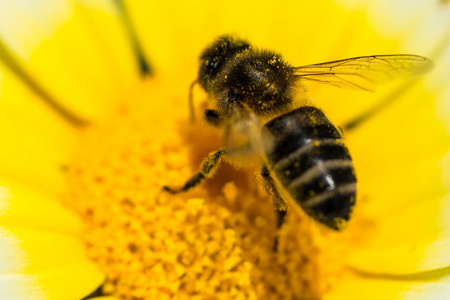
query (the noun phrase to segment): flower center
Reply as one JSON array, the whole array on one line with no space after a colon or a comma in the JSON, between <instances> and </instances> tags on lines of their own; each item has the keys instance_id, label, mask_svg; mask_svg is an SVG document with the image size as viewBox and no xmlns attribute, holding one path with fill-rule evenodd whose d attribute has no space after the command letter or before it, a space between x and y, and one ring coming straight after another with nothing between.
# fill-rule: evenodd
<instances>
[{"instance_id":1,"label":"flower center","mask_svg":"<svg viewBox=\"0 0 450 300\"><path fill-rule=\"evenodd\" d=\"M343 268L347 234L331 232L310 220L301 210L292 208L288 212L285 224L277 231L274 209L270 199L255 179L254 169L238 170L223 162L214 177L203 184L185 193L172 195L160 190L165 185L179 186L193 174L207 155L221 146L221 132L199 121L195 124L189 124L185 106L175 105L169 101L157 101L160 107L146 109L129 107L114 117L110 123L91 127L85 132L81 145L67 171L70 189L66 204L82 216L86 225L86 242L89 256L96 262L108 277L102 291L127 299L168 299L173 297L190 299L196 295L199 299L289 299L317 298L330 290ZM274 251L274 242L278 238L278 247Z\"/></svg>"}]
</instances>

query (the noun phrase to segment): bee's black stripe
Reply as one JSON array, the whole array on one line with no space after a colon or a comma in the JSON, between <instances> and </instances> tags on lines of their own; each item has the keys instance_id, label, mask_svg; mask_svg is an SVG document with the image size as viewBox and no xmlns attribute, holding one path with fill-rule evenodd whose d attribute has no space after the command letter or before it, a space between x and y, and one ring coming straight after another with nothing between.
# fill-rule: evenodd
<instances>
[{"instance_id":1,"label":"bee's black stripe","mask_svg":"<svg viewBox=\"0 0 450 300\"><path fill-rule=\"evenodd\" d=\"M311 142L311 140L338 139L342 139L341 135L321 111L313 107L302 107L273 119L264 126L264 132L273 138L273 148L267 151L268 158L274 163L288 156L295 151Z\"/></svg>"},{"instance_id":2,"label":"bee's black stripe","mask_svg":"<svg viewBox=\"0 0 450 300\"><path fill-rule=\"evenodd\" d=\"M350 192L339 194L335 193L332 197L326 199L326 201L322 201L316 205L312 208L304 207L305 211L309 213L312 217L324 223L330 227L338 230L340 225L338 221L343 220L348 221L350 217L351 212L356 200L356 195L355 191L348 191Z\"/></svg>"},{"instance_id":3,"label":"bee's black stripe","mask_svg":"<svg viewBox=\"0 0 450 300\"><path fill-rule=\"evenodd\" d=\"M313 180L318 177L319 177L333 169L339 169L352 168L353 166L352 161L350 160L334 159L336 160L326 160L317 164L304 172L299 176L291 181L288 188L294 187L305 184Z\"/></svg>"},{"instance_id":4,"label":"bee's black stripe","mask_svg":"<svg viewBox=\"0 0 450 300\"><path fill-rule=\"evenodd\" d=\"M302 128L298 126L296 132L282 132L282 130L278 131L276 127L274 132L275 140L275 146L270 156L273 161L278 161L284 158L289 155L294 151L310 143L312 138L319 140L328 139L340 139L341 137L338 131L333 128L331 124L327 125L323 125L309 126Z\"/></svg>"},{"instance_id":5,"label":"bee's black stripe","mask_svg":"<svg viewBox=\"0 0 450 300\"><path fill-rule=\"evenodd\" d=\"M347 149L342 143L337 144L317 142L319 143L313 143L309 151L297 155L293 155L289 158L290 163L273 161L269 157L269 162L273 163L273 168L277 176L284 185L289 185L292 181L301 176L310 169L315 167L319 163L323 162L325 160L349 160L351 159Z\"/></svg>"},{"instance_id":6,"label":"bee's black stripe","mask_svg":"<svg viewBox=\"0 0 450 300\"><path fill-rule=\"evenodd\" d=\"M337 189L341 185L351 183L355 183L356 181L355 175L352 167L347 167L345 168L331 169L324 172L315 178L309 181L302 184L292 185L288 186L287 188L290 193L300 204L304 203L308 201L315 196L326 191L332 191Z\"/></svg>"},{"instance_id":7,"label":"bee's black stripe","mask_svg":"<svg viewBox=\"0 0 450 300\"><path fill-rule=\"evenodd\" d=\"M324 139L322 140L313 140L301 147L295 150L288 155L278 160L274 165L274 169L280 170L284 170L290 165L296 162L300 156L301 157L304 154L314 150L314 146L315 147L319 144L323 146L324 145L330 145L343 144L343 143L342 139Z\"/></svg>"},{"instance_id":8,"label":"bee's black stripe","mask_svg":"<svg viewBox=\"0 0 450 300\"><path fill-rule=\"evenodd\" d=\"M311 208L314 209L333 198L334 198L340 195L348 195L355 194L356 190L356 184L354 183L347 183L349 184L345 184L338 187L334 190L322 192L322 193L310 198L302 203L303 207L307 208Z\"/></svg>"},{"instance_id":9,"label":"bee's black stripe","mask_svg":"<svg viewBox=\"0 0 450 300\"><path fill-rule=\"evenodd\" d=\"M348 220L356 198L356 178L350 155L338 129L334 126L319 109L312 107L301 107L291 112L280 116L265 124L263 134L273 143L265 148L269 164L281 184L295 202L303 208L309 215L331 228L339 229L343 220Z\"/></svg>"}]
</instances>

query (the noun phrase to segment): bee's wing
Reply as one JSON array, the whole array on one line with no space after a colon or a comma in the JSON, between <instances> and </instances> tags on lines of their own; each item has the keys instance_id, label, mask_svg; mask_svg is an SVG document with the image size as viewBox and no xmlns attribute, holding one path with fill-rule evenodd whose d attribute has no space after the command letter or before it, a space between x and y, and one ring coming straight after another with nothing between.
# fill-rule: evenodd
<instances>
[{"instance_id":1,"label":"bee's wing","mask_svg":"<svg viewBox=\"0 0 450 300\"><path fill-rule=\"evenodd\" d=\"M298 67L294 68L296 75L302 79L307 80L315 81L341 88L359 90L374 91L377 85L399 78L408 78L416 76L426 72L433 67L433 63L425 57L414 55L398 54L400 55L378 55L357 57L335 61Z\"/></svg>"},{"instance_id":2,"label":"bee's wing","mask_svg":"<svg viewBox=\"0 0 450 300\"><path fill-rule=\"evenodd\" d=\"M225 141L226 147L229 153L234 153L238 155L246 155L255 154L261 150L261 124L259 119L253 111L248 106L240 104L242 105L232 105L229 109L229 113L225 127Z\"/></svg>"}]
</instances>

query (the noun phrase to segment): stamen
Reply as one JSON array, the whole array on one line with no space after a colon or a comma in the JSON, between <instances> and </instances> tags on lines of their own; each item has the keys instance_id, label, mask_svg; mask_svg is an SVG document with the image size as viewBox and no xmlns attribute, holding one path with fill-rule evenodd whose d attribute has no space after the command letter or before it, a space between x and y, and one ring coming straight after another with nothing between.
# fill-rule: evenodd
<instances>
[{"instance_id":1,"label":"stamen","mask_svg":"<svg viewBox=\"0 0 450 300\"><path fill-rule=\"evenodd\" d=\"M61 117L72 125L76 127L84 127L88 125L88 121L83 119L67 109L63 106L38 83L21 65L18 59L10 50L0 38L0 60L33 92L38 96L51 108Z\"/></svg>"},{"instance_id":2,"label":"stamen","mask_svg":"<svg viewBox=\"0 0 450 300\"><path fill-rule=\"evenodd\" d=\"M145 56L143 51L142 46L138 38L130 17L127 9L124 3L124 1L120 0L114 0L121 14L124 26L131 44L136 56L141 74L144 77L153 74L153 71Z\"/></svg>"}]
</instances>

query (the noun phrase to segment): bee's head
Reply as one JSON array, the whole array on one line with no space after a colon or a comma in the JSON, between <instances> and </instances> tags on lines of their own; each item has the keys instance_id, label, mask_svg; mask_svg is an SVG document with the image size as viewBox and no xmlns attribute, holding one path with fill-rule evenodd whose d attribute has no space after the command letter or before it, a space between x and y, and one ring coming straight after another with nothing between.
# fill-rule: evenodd
<instances>
[{"instance_id":1,"label":"bee's head","mask_svg":"<svg viewBox=\"0 0 450 300\"><path fill-rule=\"evenodd\" d=\"M220 37L212 44L204 50L200 57L200 66L198 76L198 83L209 93L211 89L211 84L216 77L223 68L226 62L234 58L236 54L250 48L250 44L243 40L234 38L230 36L225 35Z\"/></svg>"}]
</instances>

